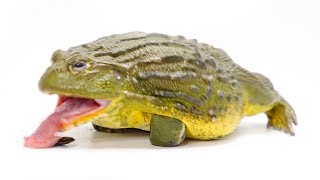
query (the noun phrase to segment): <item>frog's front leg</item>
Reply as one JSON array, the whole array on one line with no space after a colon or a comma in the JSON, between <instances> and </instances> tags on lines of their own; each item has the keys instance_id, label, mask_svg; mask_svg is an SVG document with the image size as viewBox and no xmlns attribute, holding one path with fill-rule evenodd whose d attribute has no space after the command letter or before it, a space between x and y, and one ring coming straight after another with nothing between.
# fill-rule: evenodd
<instances>
[{"instance_id":1,"label":"frog's front leg","mask_svg":"<svg viewBox=\"0 0 320 180\"><path fill-rule=\"evenodd\" d=\"M172 118L164 116L158 115L152 115L150 127L150 140L153 145L160 146L169 147L176 146L180 144L184 141L186 133L185 132L185 127L184 123L179 120Z\"/></svg>"},{"instance_id":2,"label":"frog's front leg","mask_svg":"<svg viewBox=\"0 0 320 180\"><path fill-rule=\"evenodd\" d=\"M124 133L132 130L132 128L110 128L97 125L93 123L92 122L93 127L96 131L108 133Z\"/></svg>"}]
</instances>

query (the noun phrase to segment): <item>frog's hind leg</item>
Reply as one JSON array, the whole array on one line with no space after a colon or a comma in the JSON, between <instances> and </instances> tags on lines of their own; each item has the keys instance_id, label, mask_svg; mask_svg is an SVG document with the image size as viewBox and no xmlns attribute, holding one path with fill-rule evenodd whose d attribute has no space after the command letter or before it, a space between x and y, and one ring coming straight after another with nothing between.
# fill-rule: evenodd
<instances>
[{"instance_id":1,"label":"frog's hind leg","mask_svg":"<svg viewBox=\"0 0 320 180\"><path fill-rule=\"evenodd\" d=\"M292 124L297 125L297 121L295 113L293 109L290 104L286 102L282 97L277 104L273 106L271 110L267 111L266 114L268 117L268 122L267 127L271 127L280 130L282 130L290 134L290 135L294 135L295 134L292 127Z\"/></svg>"},{"instance_id":2,"label":"frog's hind leg","mask_svg":"<svg viewBox=\"0 0 320 180\"><path fill-rule=\"evenodd\" d=\"M268 90L272 91L274 95L273 94L273 98L275 101L272 106L270 110L266 112L266 114L268 118L268 122L267 127L276 128L274 129L282 130L290 134L290 135L294 135L292 124L297 125L297 121L295 113L293 109L290 104L273 89L273 86L269 79L262 75L257 73L254 73L257 78L261 81L263 85L265 85Z\"/></svg>"},{"instance_id":3,"label":"frog's hind leg","mask_svg":"<svg viewBox=\"0 0 320 180\"><path fill-rule=\"evenodd\" d=\"M231 59L225 52L217 48L212 52L215 57L220 58L222 66L228 71L239 81L247 100L244 110L244 114L249 116L264 112L268 115L268 127L272 127L276 129L282 130L291 134L294 135L292 124L297 124L296 116L293 109L287 101L282 98L276 90L274 90L273 86L269 79L262 75L258 73L253 73L241 67L234 63Z\"/></svg>"},{"instance_id":4,"label":"frog's hind leg","mask_svg":"<svg viewBox=\"0 0 320 180\"><path fill-rule=\"evenodd\" d=\"M279 94L276 90L274 90L273 86L269 79L262 75L257 73L252 73L254 77L250 78L256 80L252 81L244 81L242 82L247 93L248 99L248 103L247 114L252 115L256 114L260 112L265 112L268 118L268 122L267 126L279 130L281 130L294 136L293 125L297 125L297 121L295 113L293 109L289 103L282 97Z\"/></svg>"},{"instance_id":5,"label":"frog's hind leg","mask_svg":"<svg viewBox=\"0 0 320 180\"><path fill-rule=\"evenodd\" d=\"M186 135L184 123L179 120L164 116L158 115L152 115L150 127L150 140L153 145L160 146L169 147L176 146L180 144L184 141Z\"/></svg>"}]
</instances>

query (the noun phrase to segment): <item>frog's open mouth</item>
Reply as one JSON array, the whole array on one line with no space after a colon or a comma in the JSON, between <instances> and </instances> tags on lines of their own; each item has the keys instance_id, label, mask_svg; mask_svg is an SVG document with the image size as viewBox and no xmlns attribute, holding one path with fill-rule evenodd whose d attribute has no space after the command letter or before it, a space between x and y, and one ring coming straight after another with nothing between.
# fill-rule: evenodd
<instances>
[{"instance_id":1,"label":"frog's open mouth","mask_svg":"<svg viewBox=\"0 0 320 180\"><path fill-rule=\"evenodd\" d=\"M42 122L38 128L33 134L28 137L24 137L24 146L32 148L46 148L51 147L55 145L60 141L62 137L57 136L57 133L61 132L75 126L85 123L89 121L94 117L102 113L104 109L108 106L111 101L107 100L93 99L80 98L60 95L59 96L58 102L55 110L47 119ZM67 139L67 141L72 141L72 138ZM66 138L63 139L66 140Z\"/></svg>"}]
</instances>

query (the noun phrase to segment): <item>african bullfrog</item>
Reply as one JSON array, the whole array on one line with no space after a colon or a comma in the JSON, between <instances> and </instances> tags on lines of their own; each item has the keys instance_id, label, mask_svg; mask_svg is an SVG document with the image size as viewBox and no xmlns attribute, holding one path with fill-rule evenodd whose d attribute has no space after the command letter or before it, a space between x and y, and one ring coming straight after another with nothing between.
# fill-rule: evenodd
<instances>
[{"instance_id":1,"label":"african bullfrog","mask_svg":"<svg viewBox=\"0 0 320 180\"><path fill-rule=\"evenodd\" d=\"M175 146L180 144L187 138L202 140L218 139L231 133L235 130L242 118L264 112L268 117L268 127L272 127L294 135L292 125L297 123L294 111L290 105L274 88L270 81L263 75L251 72L234 63L224 51L210 45L187 39L182 36L172 36L156 33L131 32L123 34L119 34L103 37L95 41L70 48L66 51L58 50L54 52L51 59L52 63L42 76L39 82L40 91L50 94L57 94L59 98L56 109L40 126L31 136L25 138L25 146L33 148L43 148L66 144L74 140L70 137L58 137L56 132L61 132L84 123L91 122L96 130L107 132L116 132L122 129L132 128L150 131L150 141L153 145L162 146Z\"/></svg>"}]
</instances>

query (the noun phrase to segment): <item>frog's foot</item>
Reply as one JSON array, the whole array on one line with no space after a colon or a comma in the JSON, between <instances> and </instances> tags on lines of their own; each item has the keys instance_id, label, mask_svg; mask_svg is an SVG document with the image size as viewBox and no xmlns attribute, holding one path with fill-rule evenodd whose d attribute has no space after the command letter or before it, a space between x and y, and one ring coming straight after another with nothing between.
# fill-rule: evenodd
<instances>
[{"instance_id":1,"label":"frog's foot","mask_svg":"<svg viewBox=\"0 0 320 180\"><path fill-rule=\"evenodd\" d=\"M92 124L94 129L100 132L111 133L123 133L131 131L132 131L136 130L132 128L126 128L116 129L104 127L97 125L93 123Z\"/></svg>"},{"instance_id":2,"label":"frog's foot","mask_svg":"<svg viewBox=\"0 0 320 180\"><path fill-rule=\"evenodd\" d=\"M286 100L282 100L270 110L266 112L267 115L269 120L268 121L267 127L271 127L275 129L281 130L293 136L296 133L294 133L292 125L297 125L297 121L295 113L293 109L290 104L285 101Z\"/></svg>"},{"instance_id":3,"label":"frog's foot","mask_svg":"<svg viewBox=\"0 0 320 180\"><path fill-rule=\"evenodd\" d=\"M153 145L160 146L169 147L176 146L180 144L184 141L185 137L185 124L180 121L179 120L164 116L158 115L153 115L151 120L150 129L150 140Z\"/></svg>"}]
</instances>

